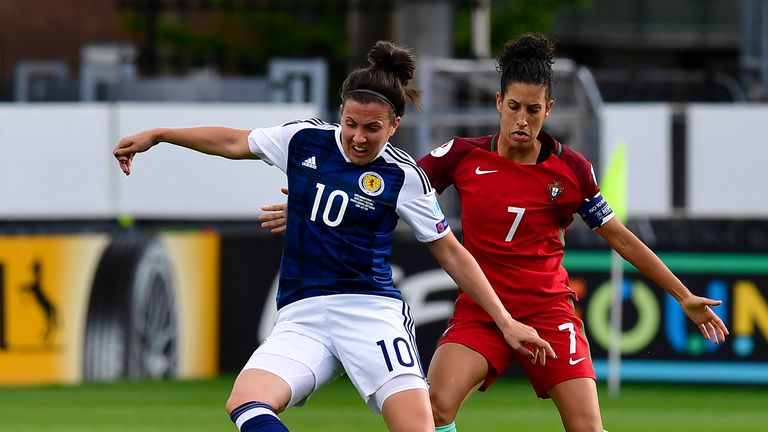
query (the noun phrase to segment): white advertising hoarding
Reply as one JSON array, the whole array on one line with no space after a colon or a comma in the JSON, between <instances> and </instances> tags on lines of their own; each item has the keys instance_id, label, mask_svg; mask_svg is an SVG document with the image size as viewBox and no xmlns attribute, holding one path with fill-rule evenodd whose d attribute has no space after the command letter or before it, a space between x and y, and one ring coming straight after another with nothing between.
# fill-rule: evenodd
<instances>
[{"instance_id":1,"label":"white advertising hoarding","mask_svg":"<svg viewBox=\"0 0 768 432\"><path fill-rule=\"evenodd\" d=\"M743 218L768 216L768 194L765 189L765 167L768 160L768 107L764 105L695 104L688 107L687 138L687 211L691 217L728 217Z\"/></svg>"},{"instance_id":2,"label":"white advertising hoarding","mask_svg":"<svg viewBox=\"0 0 768 432\"><path fill-rule=\"evenodd\" d=\"M82 218L105 217L112 211L110 204L109 171L113 168L109 163L109 109L104 105L76 104L0 104L0 218L72 217Z\"/></svg>"},{"instance_id":3,"label":"white advertising hoarding","mask_svg":"<svg viewBox=\"0 0 768 432\"><path fill-rule=\"evenodd\" d=\"M149 152L135 156L132 175L125 177L110 152L121 137L154 127L188 127L212 125L248 129L278 125L288 121L319 116L315 105L279 104L164 104L152 103L88 104L8 104L0 106L0 218L15 220L101 219L125 215L142 218L203 219L255 218L263 204L284 201L279 187L286 186L285 175L276 168L256 160L236 161L206 155L161 143Z\"/></svg>"},{"instance_id":4,"label":"white advertising hoarding","mask_svg":"<svg viewBox=\"0 0 768 432\"><path fill-rule=\"evenodd\" d=\"M626 143L627 167L627 212L629 217L662 216L670 214L672 210L671 149L671 108L666 104L606 104L602 111L600 154L600 166L604 168L608 166L616 145L621 142ZM599 183L602 179L602 173L596 173Z\"/></svg>"}]
</instances>

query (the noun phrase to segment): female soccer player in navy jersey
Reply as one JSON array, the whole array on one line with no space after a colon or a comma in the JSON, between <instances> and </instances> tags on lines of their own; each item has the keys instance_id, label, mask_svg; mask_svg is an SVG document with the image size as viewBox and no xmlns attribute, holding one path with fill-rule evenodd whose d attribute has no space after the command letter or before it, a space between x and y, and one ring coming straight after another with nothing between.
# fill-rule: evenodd
<instances>
[{"instance_id":1,"label":"female soccer player in navy jersey","mask_svg":"<svg viewBox=\"0 0 768 432\"><path fill-rule=\"evenodd\" d=\"M710 308L721 302L693 295L647 247L618 220L600 193L589 161L541 130L553 106L551 96L553 75L554 43L543 35L524 35L507 44L497 57L501 83L496 100L500 118L499 133L475 138L455 137L418 161L439 193L453 183L458 191L461 202L464 245L473 255L507 309L514 318L535 328L541 336L552 344L558 358L537 365L508 348L490 316L461 288L454 313L429 366L430 397L438 432L457 430L454 421L463 401L477 389L484 390L514 362L520 363L539 397L553 399L567 431L602 431L602 426L594 370L581 321L572 308L577 295L568 287L568 275L562 266L564 232L576 213L628 261L677 300L685 313L698 326L704 338L722 342L729 332L721 320ZM262 209L277 212L262 214L263 226L277 232L285 230L283 204L273 204Z\"/></svg>"},{"instance_id":2,"label":"female soccer player in navy jersey","mask_svg":"<svg viewBox=\"0 0 768 432\"><path fill-rule=\"evenodd\" d=\"M235 381L226 409L240 431L286 431L276 413L304 402L319 387L346 372L371 409L381 412L390 431L432 431L434 426L425 379L416 349L412 316L393 283L389 261L393 232L400 216L412 227L419 241L424 242L447 272L490 316L502 335L503 342L522 356L544 363L547 356L554 357L551 347L532 328L512 320L475 261L450 231L426 176L409 155L387 142L397 130L408 97L416 103L419 93L409 85L415 69L414 57L406 50L386 42L378 42L368 54L369 67L352 71L342 86L341 125L314 119L249 131L217 127L148 130L122 139L113 152L125 174L130 174L133 156L163 141L201 152L236 159L260 159L285 171L291 192L287 220L291 228L286 236L277 298L278 312L274 331L256 350Z\"/></svg>"},{"instance_id":3,"label":"female soccer player in navy jersey","mask_svg":"<svg viewBox=\"0 0 768 432\"><path fill-rule=\"evenodd\" d=\"M554 43L544 35L524 35L504 46L497 59L502 81L495 102L500 115L499 133L475 138L455 137L418 161L439 194L452 183L458 191L461 203L464 245L476 259L509 312L516 319L535 328L554 348L557 357L543 364L534 364L507 347L490 317L461 288L454 312L429 366L430 396L438 432L457 430L454 421L462 402L477 389L484 390L515 361L521 365L539 397L553 399L567 431L603 431L595 380L595 374L581 321L572 308L577 295L569 288L568 276L562 265L564 250L563 234L576 213L624 258L676 299L687 316L696 323L706 340L723 341L729 332L722 321L710 308L721 302L693 295L649 249L617 219L599 191L590 162L543 131L541 126L555 104L551 97L553 75Z\"/></svg>"}]
</instances>

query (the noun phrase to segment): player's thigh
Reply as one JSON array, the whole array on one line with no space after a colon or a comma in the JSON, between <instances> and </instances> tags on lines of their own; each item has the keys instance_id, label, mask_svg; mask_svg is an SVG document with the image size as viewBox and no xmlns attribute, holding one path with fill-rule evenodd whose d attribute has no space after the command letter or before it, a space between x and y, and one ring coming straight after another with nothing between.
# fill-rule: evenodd
<instances>
[{"instance_id":1,"label":"player's thigh","mask_svg":"<svg viewBox=\"0 0 768 432\"><path fill-rule=\"evenodd\" d=\"M558 383L548 391L559 412L565 429L570 432L593 431L601 432L603 428L595 380L589 378L577 378Z\"/></svg>"},{"instance_id":2,"label":"player's thigh","mask_svg":"<svg viewBox=\"0 0 768 432\"><path fill-rule=\"evenodd\" d=\"M280 390L279 386L263 378L264 374L247 372L253 370L262 371L278 377L289 387L288 399L285 399L283 391L278 393L282 408L304 404L310 395L319 387L343 374L343 367L334 354L328 338L323 338L327 331L322 325L323 315L311 309L318 309L309 302L298 302L284 308L280 313L277 324L268 338L256 350L243 368L242 376L246 377L257 376L260 381L251 386L240 386L241 391L236 392L238 399L249 397L253 400L265 401L257 398L264 397L261 383L269 384L267 392L273 388Z\"/></svg>"},{"instance_id":3,"label":"player's thigh","mask_svg":"<svg viewBox=\"0 0 768 432\"><path fill-rule=\"evenodd\" d=\"M482 384L488 373L488 364L486 359L479 353L461 344L455 343L444 343L439 346L433 356L428 369L428 380L430 384L430 397L437 422L441 425L443 421L449 423L453 420L462 402L476 389Z\"/></svg>"},{"instance_id":4,"label":"player's thigh","mask_svg":"<svg viewBox=\"0 0 768 432\"><path fill-rule=\"evenodd\" d=\"M401 391L388 396L384 401L382 408L382 414L389 431L394 432L427 432L435 430L435 426L432 416L429 398L426 389L422 388Z\"/></svg>"},{"instance_id":5,"label":"player's thigh","mask_svg":"<svg viewBox=\"0 0 768 432\"><path fill-rule=\"evenodd\" d=\"M495 323L473 318L456 319L452 317L449 327L440 339L438 346L450 344L457 344L467 348L484 358L485 364L473 356L477 361L466 365L476 371L477 367L482 368L484 379L479 388L485 390L506 370L515 357L516 352L508 344ZM454 361L458 367L458 362Z\"/></svg>"},{"instance_id":6,"label":"player's thigh","mask_svg":"<svg viewBox=\"0 0 768 432\"><path fill-rule=\"evenodd\" d=\"M421 387L426 388L425 379L416 344L412 318L409 307L402 301L386 297L356 294L327 296L336 304L329 308L328 320L334 348L348 375L360 394L374 411L380 410L372 396L384 384L401 375L415 376L424 383Z\"/></svg>"}]
</instances>

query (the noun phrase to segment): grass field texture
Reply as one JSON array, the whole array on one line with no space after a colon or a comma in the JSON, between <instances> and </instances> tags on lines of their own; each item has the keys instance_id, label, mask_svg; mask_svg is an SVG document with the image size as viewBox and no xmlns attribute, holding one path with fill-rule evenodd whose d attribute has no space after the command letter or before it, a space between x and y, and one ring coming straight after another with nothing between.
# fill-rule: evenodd
<instances>
[{"instance_id":1,"label":"grass field texture","mask_svg":"<svg viewBox=\"0 0 768 432\"><path fill-rule=\"evenodd\" d=\"M129 382L31 388L0 388L0 431L5 432L188 432L235 431L223 409L233 378L225 376L214 380L161 382ZM709 431L768 431L768 387L745 387L656 385L624 383L619 397L608 396L604 386L599 387L605 427L611 432L686 431L704 432ZM559 431L563 429L552 402L537 399L525 380L505 380L497 383L486 393L475 394L464 406L457 422L460 432L527 431ZM344 378L323 388L302 408L294 408L281 415L289 430L319 432L386 431L382 419L370 412L348 380Z\"/></svg>"}]
</instances>

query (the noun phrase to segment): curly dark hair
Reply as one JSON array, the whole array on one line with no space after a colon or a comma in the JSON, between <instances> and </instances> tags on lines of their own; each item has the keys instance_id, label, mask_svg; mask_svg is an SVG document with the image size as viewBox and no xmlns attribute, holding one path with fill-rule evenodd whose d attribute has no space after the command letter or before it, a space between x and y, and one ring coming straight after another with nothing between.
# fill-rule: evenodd
<instances>
[{"instance_id":1,"label":"curly dark hair","mask_svg":"<svg viewBox=\"0 0 768 432\"><path fill-rule=\"evenodd\" d=\"M552 69L555 53L555 40L545 35L533 33L526 33L513 40L507 42L497 56L497 70L501 72L500 91L504 95L509 85L516 82L539 85L546 88L546 98L551 99L554 74Z\"/></svg>"}]
</instances>

